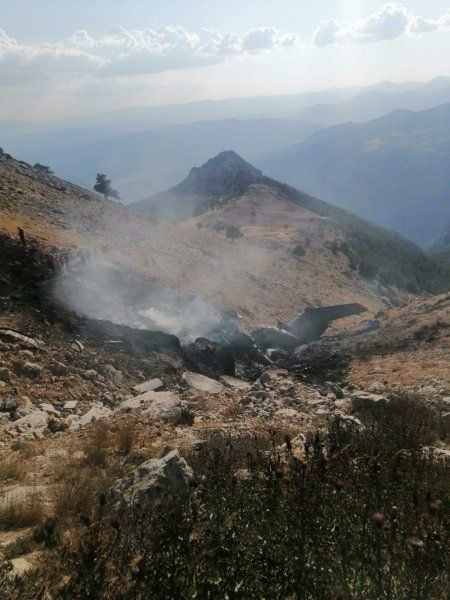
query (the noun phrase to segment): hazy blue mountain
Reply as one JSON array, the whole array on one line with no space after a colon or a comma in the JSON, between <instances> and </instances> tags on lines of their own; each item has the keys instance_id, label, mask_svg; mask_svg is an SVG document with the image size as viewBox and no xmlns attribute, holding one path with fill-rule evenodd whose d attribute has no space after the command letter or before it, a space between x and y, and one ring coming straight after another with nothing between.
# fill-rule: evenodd
<instances>
[{"instance_id":1,"label":"hazy blue mountain","mask_svg":"<svg viewBox=\"0 0 450 600\"><path fill-rule=\"evenodd\" d=\"M365 122L382 116L397 109L404 109L416 111L425 110L446 103L450 103L450 82L443 86L435 86L430 83L422 88L393 93L376 89L365 92L338 104L320 104L303 109L299 112L298 117L307 122L312 122L324 125L333 125L345 122Z\"/></svg>"},{"instance_id":2,"label":"hazy blue mountain","mask_svg":"<svg viewBox=\"0 0 450 600\"><path fill-rule=\"evenodd\" d=\"M430 249L431 252L436 253L441 253L448 254L450 259L450 220L449 220L444 230L437 240L434 243Z\"/></svg>"},{"instance_id":3,"label":"hazy blue mountain","mask_svg":"<svg viewBox=\"0 0 450 600\"><path fill-rule=\"evenodd\" d=\"M306 110L305 116L319 104L320 108L317 113L320 117L323 109L324 124L330 124L330 106L342 103L346 112L345 103L361 95L364 104L364 94L378 92L392 97L386 99L387 106L378 108L385 112L368 116L379 116L396 108L424 109L445 102L431 97L450 86L450 77L440 77L427 82L414 82L396 83L385 81L370 85L314 91L295 94L247 97L200 101L183 104L177 104L131 107L81 117L37 122L0 121L0 136L61 130L69 131L87 127L105 126L111 128L118 124L122 133L127 133L126 129L129 124L129 131L161 128L171 124L189 123L194 121L219 120L230 118L270 118L301 119L301 111ZM428 104L424 106L411 106L402 104L408 100L408 94L416 95L429 95ZM351 117L346 114L344 120L355 120ZM114 129L111 136L116 135ZM399 100L394 99L398 94Z\"/></svg>"},{"instance_id":4,"label":"hazy blue mountain","mask_svg":"<svg viewBox=\"0 0 450 600\"><path fill-rule=\"evenodd\" d=\"M313 124L277 119L250 119L246 120L229 119L218 121L175 125L155 131L142 131L114 137L107 137L106 127L99 126L70 131L70 135L62 131L28 135L9 139L3 145L6 151L32 163L39 161L50 166L57 175L91 188L98 172L107 173L125 201L137 200L151 193L166 189L176 183L196 164L202 163L225 148L234 147L242 155L253 160L272 150L279 150L304 139L319 128Z\"/></svg>"},{"instance_id":5,"label":"hazy blue mountain","mask_svg":"<svg viewBox=\"0 0 450 600\"><path fill-rule=\"evenodd\" d=\"M268 174L282 180L388 228L395 230L424 247L429 247L441 232L442 226L450 217L450 103L426 111L416 112L401 110L395 111L384 117L362 124L348 123L320 130L302 142L284 151L270 155L256 164Z\"/></svg>"}]
</instances>

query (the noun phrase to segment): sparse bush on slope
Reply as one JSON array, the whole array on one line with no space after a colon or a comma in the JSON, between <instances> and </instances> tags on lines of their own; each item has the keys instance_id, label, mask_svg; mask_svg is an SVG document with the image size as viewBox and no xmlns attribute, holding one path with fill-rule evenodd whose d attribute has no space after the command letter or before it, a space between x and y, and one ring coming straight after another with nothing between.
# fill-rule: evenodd
<instances>
[{"instance_id":1,"label":"sparse bush on slope","mask_svg":"<svg viewBox=\"0 0 450 600\"><path fill-rule=\"evenodd\" d=\"M47 589L52 598L205 598L400 599L444 599L446 595L446 522L444 514L448 490L445 465L424 456L420 450L423 443L433 438L437 424L433 413L424 409L420 423L412 416L416 407L412 398L398 398L377 416L372 427L363 431L348 421L334 419L326 432L318 432L306 440L306 456L302 461L293 456L291 439L271 430L265 438L232 440L214 436L203 450L188 457L196 475L187 494L157 508L141 507L120 515L99 501L81 529L52 552L41 573L21 589L21 598L42 597Z\"/></svg>"}]
</instances>

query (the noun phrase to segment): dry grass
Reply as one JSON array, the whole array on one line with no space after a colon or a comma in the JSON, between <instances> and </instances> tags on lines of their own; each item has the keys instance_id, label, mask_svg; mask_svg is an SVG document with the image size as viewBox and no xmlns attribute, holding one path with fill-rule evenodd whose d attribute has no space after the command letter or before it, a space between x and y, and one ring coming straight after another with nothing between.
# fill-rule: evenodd
<instances>
[{"instance_id":1,"label":"dry grass","mask_svg":"<svg viewBox=\"0 0 450 600\"><path fill-rule=\"evenodd\" d=\"M107 425L104 421L100 421L95 423L89 433L83 446L84 455L85 455L84 461L86 465L93 466L103 467L105 466L113 444L113 438Z\"/></svg>"},{"instance_id":2,"label":"dry grass","mask_svg":"<svg viewBox=\"0 0 450 600\"><path fill-rule=\"evenodd\" d=\"M24 464L21 456L16 454L5 458L0 459L0 484L9 480L20 481L24 478L26 473Z\"/></svg>"},{"instance_id":3,"label":"dry grass","mask_svg":"<svg viewBox=\"0 0 450 600\"><path fill-rule=\"evenodd\" d=\"M227 419L234 420L240 416L244 413L244 408L242 404L239 400L233 400L222 408L220 412L221 417Z\"/></svg>"},{"instance_id":4,"label":"dry grass","mask_svg":"<svg viewBox=\"0 0 450 600\"><path fill-rule=\"evenodd\" d=\"M92 427L83 444L83 453L80 458L69 458L61 463L55 473L56 482L52 494L53 513L58 522L69 525L75 521L79 521L80 515L89 515L98 503L99 499L123 473L124 467L122 458L114 451L120 447L122 451L129 449L130 453L134 442L133 432L125 426L113 435L104 422L99 422Z\"/></svg>"},{"instance_id":5,"label":"dry grass","mask_svg":"<svg viewBox=\"0 0 450 600\"><path fill-rule=\"evenodd\" d=\"M136 430L135 426L131 423L122 424L115 435L115 446L117 450L120 454L127 455L132 451L136 444Z\"/></svg>"},{"instance_id":6,"label":"dry grass","mask_svg":"<svg viewBox=\"0 0 450 600\"><path fill-rule=\"evenodd\" d=\"M0 506L0 529L18 529L35 526L42 522L44 515L44 505L40 494L34 493L19 499L15 498L8 499L8 496Z\"/></svg>"}]
</instances>

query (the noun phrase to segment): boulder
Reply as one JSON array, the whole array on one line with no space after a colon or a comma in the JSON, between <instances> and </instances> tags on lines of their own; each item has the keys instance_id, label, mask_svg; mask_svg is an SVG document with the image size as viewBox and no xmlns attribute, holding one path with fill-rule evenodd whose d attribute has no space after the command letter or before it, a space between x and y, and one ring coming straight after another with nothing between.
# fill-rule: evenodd
<instances>
[{"instance_id":1,"label":"boulder","mask_svg":"<svg viewBox=\"0 0 450 600\"><path fill-rule=\"evenodd\" d=\"M48 415L44 411L38 410L34 410L29 414L20 418L13 422L9 425L8 429L17 431L21 433L28 431L34 431L39 429L43 429L47 428Z\"/></svg>"},{"instance_id":2,"label":"boulder","mask_svg":"<svg viewBox=\"0 0 450 600\"><path fill-rule=\"evenodd\" d=\"M78 400L70 400L68 401L66 401L63 407L66 410L73 410L76 408Z\"/></svg>"},{"instance_id":3,"label":"boulder","mask_svg":"<svg viewBox=\"0 0 450 600\"><path fill-rule=\"evenodd\" d=\"M69 370L69 368L65 365L64 364L59 362L56 362L50 366L50 369L53 375L58 376L63 376L67 374Z\"/></svg>"},{"instance_id":4,"label":"boulder","mask_svg":"<svg viewBox=\"0 0 450 600\"><path fill-rule=\"evenodd\" d=\"M369 409L373 410L385 407L389 402L389 401L385 396L362 391L358 391L351 395L352 408L354 411L365 410Z\"/></svg>"},{"instance_id":5,"label":"boulder","mask_svg":"<svg viewBox=\"0 0 450 600\"><path fill-rule=\"evenodd\" d=\"M92 422L110 417L113 413L110 409L99 403L95 403L87 413L80 417L79 421L80 425L85 425Z\"/></svg>"},{"instance_id":6,"label":"boulder","mask_svg":"<svg viewBox=\"0 0 450 600\"><path fill-rule=\"evenodd\" d=\"M186 371L183 375L183 377L189 387L197 390L215 394L221 393L224 389L222 384L215 380L200 374L189 371Z\"/></svg>"},{"instance_id":7,"label":"boulder","mask_svg":"<svg viewBox=\"0 0 450 600\"><path fill-rule=\"evenodd\" d=\"M55 408L52 404L43 402L45 403L43 403L39 404L39 409L55 417L59 417L61 415L60 411Z\"/></svg>"},{"instance_id":8,"label":"boulder","mask_svg":"<svg viewBox=\"0 0 450 600\"><path fill-rule=\"evenodd\" d=\"M193 471L176 449L160 459L151 459L143 463L128 475L117 481L111 490L112 501L123 507L132 506L155 505L166 501L171 495L182 493L187 487L193 475Z\"/></svg>"},{"instance_id":9,"label":"boulder","mask_svg":"<svg viewBox=\"0 0 450 600\"><path fill-rule=\"evenodd\" d=\"M0 381L7 382L11 381L10 380L10 374L8 369L6 368L0 368Z\"/></svg>"},{"instance_id":10,"label":"boulder","mask_svg":"<svg viewBox=\"0 0 450 600\"><path fill-rule=\"evenodd\" d=\"M280 369L272 368L273 369L269 369L264 372L260 379L262 383L269 383L279 378L279 377L283 377L288 376L288 371L284 369Z\"/></svg>"},{"instance_id":11,"label":"boulder","mask_svg":"<svg viewBox=\"0 0 450 600\"><path fill-rule=\"evenodd\" d=\"M23 362L18 362L14 364L14 369L16 374L30 378L35 378L39 377L42 373L44 369L44 367L40 365L35 363L29 362L21 363Z\"/></svg>"},{"instance_id":12,"label":"boulder","mask_svg":"<svg viewBox=\"0 0 450 600\"><path fill-rule=\"evenodd\" d=\"M41 341L27 336L15 331L8 329L0 328L0 339L6 342L15 343L23 347L31 349L40 349L44 347L45 343Z\"/></svg>"},{"instance_id":13,"label":"boulder","mask_svg":"<svg viewBox=\"0 0 450 600\"><path fill-rule=\"evenodd\" d=\"M136 393L141 394L151 391L155 391L163 387L163 383L160 378L155 378L145 382L141 384L136 385L132 388Z\"/></svg>"},{"instance_id":14,"label":"boulder","mask_svg":"<svg viewBox=\"0 0 450 600\"><path fill-rule=\"evenodd\" d=\"M251 383L242 379L230 376L225 375L220 378L221 383L222 383L227 387L240 390L247 390L251 388Z\"/></svg>"},{"instance_id":15,"label":"boulder","mask_svg":"<svg viewBox=\"0 0 450 600\"><path fill-rule=\"evenodd\" d=\"M97 379L99 375L97 371L93 369L89 369L89 370L84 371L82 375L84 379L91 381L93 381Z\"/></svg>"},{"instance_id":16,"label":"boulder","mask_svg":"<svg viewBox=\"0 0 450 600\"><path fill-rule=\"evenodd\" d=\"M107 380L112 382L117 385L118 385L122 382L123 376L121 371L116 369L113 365L107 364L102 367L102 373Z\"/></svg>"},{"instance_id":17,"label":"boulder","mask_svg":"<svg viewBox=\"0 0 450 600\"><path fill-rule=\"evenodd\" d=\"M128 399L121 403L115 412L121 412L142 409L147 413L153 414L162 418L166 418L172 415L178 408L181 402L180 397L175 392L169 391L163 392L149 391L136 397Z\"/></svg>"}]
</instances>

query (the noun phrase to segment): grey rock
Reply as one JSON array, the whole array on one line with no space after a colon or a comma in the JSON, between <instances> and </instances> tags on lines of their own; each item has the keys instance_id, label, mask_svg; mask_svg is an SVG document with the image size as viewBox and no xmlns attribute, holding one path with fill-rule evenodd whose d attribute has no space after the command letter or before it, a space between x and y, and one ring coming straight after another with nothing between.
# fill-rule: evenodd
<instances>
[{"instance_id":1,"label":"grey rock","mask_svg":"<svg viewBox=\"0 0 450 600\"><path fill-rule=\"evenodd\" d=\"M28 431L33 431L39 429L43 429L47 428L48 415L44 411L38 410L34 410L29 414L18 419L9 425L9 429L12 430L13 429L21 433Z\"/></svg>"},{"instance_id":2,"label":"grey rock","mask_svg":"<svg viewBox=\"0 0 450 600\"><path fill-rule=\"evenodd\" d=\"M118 385L122 382L123 376L121 371L116 369L113 365L107 364L102 367L102 373L107 380L112 382L117 385Z\"/></svg>"},{"instance_id":3,"label":"grey rock","mask_svg":"<svg viewBox=\"0 0 450 600\"><path fill-rule=\"evenodd\" d=\"M217 381L203 375L194 372L186 371L183 375L183 377L189 387L197 390L215 394L221 393L225 387Z\"/></svg>"},{"instance_id":4,"label":"grey rock","mask_svg":"<svg viewBox=\"0 0 450 600\"><path fill-rule=\"evenodd\" d=\"M58 376L63 376L67 374L69 370L67 366L62 363L59 362L53 363L50 368L50 369L53 375Z\"/></svg>"},{"instance_id":5,"label":"grey rock","mask_svg":"<svg viewBox=\"0 0 450 600\"><path fill-rule=\"evenodd\" d=\"M30 362L23 363L19 362L14 364L14 369L17 374L23 376L30 378L35 378L40 377L44 369L44 367L38 364Z\"/></svg>"},{"instance_id":6,"label":"grey rock","mask_svg":"<svg viewBox=\"0 0 450 600\"><path fill-rule=\"evenodd\" d=\"M97 371L93 369L90 369L83 372L83 378L87 380L92 381L96 380L99 376L98 372Z\"/></svg>"},{"instance_id":7,"label":"grey rock","mask_svg":"<svg viewBox=\"0 0 450 600\"><path fill-rule=\"evenodd\" d=\"M171 417L180 406L181 402L179 395L177 393L170 391L163 392L149 391L134 398L130 398L121 403L116 412L121 412L141 409L145 412L164 418Z\"/></svg>"},{"instance_id":8,"label":"grey rock","mask_svg":"<svg viewBox=\"0 0 450 600\"><path fill-rule=\"evenodd\" d=\"M76 408L78 401L76 400L69 400L68 402L67 400L63 407L66 410L72 410Z\"/></svg>"},{"instance_id":9,"label":"grey rock","mask_svg":"<svg viewBox=\"0 0 450 600\"><path fill-rule=\"evenodd\" d=\"M385 397L381 395L362 391L358 391L353 394L351 398L353 411L357 411L367 409L373 409L385 407L390 401Z\"/></svg>"},{"instance_id":10,"label":"grey rock","mask_svg":"<svg viewBox=\"0 0 450 600\"><path fill-rule=\"evenodd\" d=\"M139 394L143 394L143 393L151 391L155 391L163 387L163 382L158 378L154 378L141 384L135 385L132 389Z\"/></svg>"},{"instance_id":11,"label":"grey rock","mask_svg":"<svg viewBox=\"0 0 450 600\"><path fill-rule=\"evenodd\" d=\"M80 425L85 425L98 420L104 419L109 417L113 414L111 410L100 403L95 403L87 413L80 417L79 421Z\"/></svg>"},{"instance_id":12,"label":"grey rock","mask_svg":"<svg viewBox=\"0 0 450 600\"><path fill-rule=\"evenodd\" d=\"M10 374L8 369L6 368L0 368L0 381L7 382L11 381L10 380Z\"/></svg>"},{"instance_id":13,"label":"grey rock","mask_svg":"<svg viewBox=\"0 0 450 600\"><path fill-rule=\"evenodd\" d=\"M43 403L39 404L39 409L55 417L59 417L61 415L60 411L55 408L52 404L43 402L45 403Z\"/></svg>"},{"instance_id":14,"label":"grey rock","mask_svg":"<svg viewBox=\"0 0 450 600\"><path fill-rule=\"evenodd\" d=\"M111 392L106 391L102 394L101 398L101 402L109 406L113 406L116 404L116 400Z\"/></svg>"},{"instance_id":15,"label":"grey rock","mask_svg":"<svg viewBox=\"0 0 450 600\"><path fill-rule=\"evenodd\" d=\"M9 342L14 344L18 344L23 347L33 349L40 349L44 347L45 343L40 340L37 340L9 329L0 328L0 339L5 342Z\"/></svg>"},{"instance_id":16,"label":"grey rock","mask_svg":"<svg viewBox=\"0 0 450 600\"><path fill-rule=\"evenodd\" d=\"M375 394L380 394L382 395L386 390L386 386L381 382L375 382L368 387L368 392Z\"/></svg>"},{"instance_id":17,"label":"grey rock","mask_svg":"<svg viewBox=\"0 0 450 600\"><path fill-rule=\"evenodd\" d=\"M124 478L117 481L111 491L111 496L114 502L124 507L131 506L155 505L165 501L169 495L180 493L186 489L193 474L192 470L179 453L175 450L160 459L153 459L146 461Z\"/></svg>"},{"instance_id":18,"label":"grey rock","mask_svg":"<svg viewBox=\"0 0 450 600\"><path fill-rule=\"evenodd\" d=\"M242 379L230 376L225 375L220 378L221 383L228 387L235 389L242 390L247 390L251 388L251 383Z\"/></svg>"}]
</instances>

